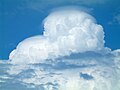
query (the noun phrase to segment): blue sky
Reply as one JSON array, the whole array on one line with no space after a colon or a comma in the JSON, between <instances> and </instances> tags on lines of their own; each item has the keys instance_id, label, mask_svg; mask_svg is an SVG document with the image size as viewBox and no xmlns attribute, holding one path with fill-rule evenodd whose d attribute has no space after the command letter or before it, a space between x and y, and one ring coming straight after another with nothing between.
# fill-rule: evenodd
<instances>
[{"instance_id":1,"label":"blue sky","mask_svg":"<svg viewBox=\"0 0 120 90\"><path fill-rule=\"evenodd\" d=\"M95 17L98 23L102 25L104 27L105 35L105 46L106 46L114 50L120 48L120 1L118 0L0 0L0 59L8 59L9 53L16 47L19 42L28 37L37 35L42 34L43 30L42 23L43 20L48 14L52 9L64 6L78 6L87 8L91 15Z\"/></svg>"}]
</instances>

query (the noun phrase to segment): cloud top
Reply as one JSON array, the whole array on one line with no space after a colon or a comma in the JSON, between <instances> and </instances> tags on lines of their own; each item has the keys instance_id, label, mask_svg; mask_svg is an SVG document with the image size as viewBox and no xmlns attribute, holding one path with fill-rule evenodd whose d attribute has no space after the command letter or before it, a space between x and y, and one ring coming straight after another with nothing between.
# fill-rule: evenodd
<instances>
[{"instance_id":1,"label":"cloud top","mask_svg":"<svg viewBox=\"0 0 120 90\"><path fill-rule=\"evenodd\" d=\"M89 51L94 51L96 52L104 49L104 34L102 26L97 24L95 18L90 15L87 13L77 9L67 9L63 10L60 10L52 12L52 13L45 18L44 23L44 34L41 36L37 36L29 38L19 43L19 44L16 49L12 51L9 57L12 62L15 63L38 63L43 60L48 59L53 59L62 56L70 55L72 53L81 53Z\"/></svg>"}]
</instances>

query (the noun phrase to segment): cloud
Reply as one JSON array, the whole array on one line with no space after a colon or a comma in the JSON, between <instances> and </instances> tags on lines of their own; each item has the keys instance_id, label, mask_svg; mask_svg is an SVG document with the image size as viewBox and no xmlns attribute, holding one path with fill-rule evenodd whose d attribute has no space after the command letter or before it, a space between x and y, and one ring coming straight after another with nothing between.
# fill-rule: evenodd
<instances>
[{"instance_id":1,"label":"cloud","mask_svg":"<svg viewBox=\"0 0 120 90\"><path fill-rule=\"evenodd\" d=\"M120 24L120 14L119 14L114 17L114 21L119 24Z\"/></svg>"},{"instance_id":2,"label":"cloud","mask_svg":"<svg viewBox=\"0 0 120 90\"><path fill-rule=\"evenodd\" d=\"M35 0L37 1L31 0L27 0L25 4L27 8L34 9L35 10L42 11L47 8L51 7L54 8L56 6L73 5L79 5L77 6L81 5L79 6L86 5L91 6L98 5L102 5L108 2L108 0L73 0L75 1L71 0L58 0L60 1L52 0L53 1L47 0Z\"/></svg>"},{"instance_id":3,"label":"cloud","mask_svg":"<svg viewBox=\"0 0 120 90\"><path fill-rule=\"evenodd\" d=\"M103 55L99 53L93 52L86 52L82 53L72 54L70 56L66 56L58 59L41 62L37 64L26 64L28 65L23 64L13 65L9 66L9 70L8 68L6 72L3 72L8 74L8 76L15 76L10 80L12 88L13 87L15 87L12 81L15 83L18 82L20 82L28 87L27 89L31 89L32 88L34 90L37 88L39 88L41 90L83 90L119 90L120 88L120 50L116 50L109 53ZM7 87L2 87L4 88L8 87L6 86ZM14 80L15 80L17 81L15 82Z\"/></svg>"},{"instance_id":4,"label":"cloud","mask_svg":"<svg viewBox=\"0 0 120 90\"><path fill-rule=\"evenodd\" d=\"M43 60L48 59L52 59L57 58L63 56L69 55L73 53L80 53L88 51L94 51L96 52L105 51L104 44L104 34L102 26L96 23L96 20L90 15L80 10L76 9L65 9L64 7L64 10L59 9L59 10L53 12L45 18L44 22L44 34L41 36L37 36L29 38L19 43L19 44L16 49L12 51L9 57L13 62L30 63L38 63Z\"/></svg>"},{"instance_id":5,"label":"cloud","mask_svg":"<svg viewBox=\"0 0 120 90\"><path fill-rule=\"evenodd\" d=\"M113 21L111 21L107 23L111 25L115 24L119 25L120 23L120 14L118 14L114 16L112 20Z\"/></svg>"},{"instance_id":6,"label":"cloud","mask_svg":"<svg viewBox=\"0 0 120 90\"><path fill-rule=\"evenodd\" d=\"M120 8L118 8L117 8L115 13L114 11L114 14L112 18L112 20L107 24L112 24L110 25L114 24L117 25L115 24L119 25L120 23Z\"/></svg>"},{"instance_id":7,"label":"cloud","mask_svg":"<svg viewBox=\"0 0 120 90\"><path fill-rule=\"evenodd\" d=\"M3 66L1 70L3 77L0 77L2 81L1 83L2 83L0 87L2 89L9 89L7 88L14 90L13 87L16 89L15 84L19 82L21 85L22 89L30 89L34 90L38 89L43 90L119 90L120 88L120 49L112 51L108 48L104 47L104 32L102 26L98 24L97 23L94 17L83 11L78 9L68 9L63 8L65 9L60 9L51 13L45 18L43 22L44 24L44 32L42 36L37 36L31 37L19 43L15 50L11 52L9 57L11 61L7 63L0 62L0 64L5 64L3 65L5 66L1 65L0 66ZM10 87L7 83L7 87L5 82L10 83ZM3 78L8 77L8 80Z\"/></svg>"}]
</instances>

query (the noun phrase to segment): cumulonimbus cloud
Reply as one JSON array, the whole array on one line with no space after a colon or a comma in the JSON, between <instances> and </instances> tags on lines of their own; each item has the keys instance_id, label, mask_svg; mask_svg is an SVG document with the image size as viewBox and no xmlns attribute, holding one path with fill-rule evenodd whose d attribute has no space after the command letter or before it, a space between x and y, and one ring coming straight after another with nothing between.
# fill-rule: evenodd
<instances>
[{"instance_id":1,"label":"cumulonimbus cloud","mask_svg":"<svg viewBox=\"0 0 120 90\"><path fill-rule=\"evenodd\" d=\"M99 51L104 49L104 34L103 29L101 25L97 24L95 18L90 15L87 13L80 10L74 9L70 10L66 9L68 10L60 10L52 12L52 13L45 18L44 23L44 34L41 36L37 36L29 38L19 43L19 44L16 49L12 51L9 57L13 62L22 62L24 61L32 63L33 62L39 62L40 60L56 58L57 57L69 55L72 53L80 53L88 51Z\"/></svg>"},{"instance_id":2,"label":"cumulonimbus cloud","mask_svg":"<svg viewBox=\"0 0 120 90\"><path fill-rule=\"evenodd\" d=\"M104 40L104 33L103 29L101 25L97 24L96 20L92 16L87 13L77 9L64 9L66 10L61 9L63 10L58 10L51 13L47 16L43 22L44 24L44 31L42 36L37 36L26 39L24 41L20 42L16 49L11 52L9 57L10 61L10 66L7 64L2 72L4 74L8 74L9 78L13 78L5 82L10 83L8 82L13 83L10 86L15 87L15 82L20 82L23 84L27 85L28 87L33 85L32 90L33 88L36 90L36 88L42 90L120 90L120 49L112 51L104 46L105 41ZM3 84L1 88L9 88L8 84L7 86ZM6 75L3 75L3 82ZM0 64L3 63L4 65L4 62L0 62Z\"/></svg>"}]
</instances>

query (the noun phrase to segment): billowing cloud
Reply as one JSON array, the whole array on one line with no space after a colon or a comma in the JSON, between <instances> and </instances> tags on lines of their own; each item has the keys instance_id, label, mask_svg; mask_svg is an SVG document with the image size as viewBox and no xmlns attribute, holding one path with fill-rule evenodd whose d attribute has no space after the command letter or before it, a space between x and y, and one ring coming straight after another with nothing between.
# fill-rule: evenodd
<instances>
[{"instance_id":1,"label":"billowing cloud","mask_svg":"<svg viewBox=\"0 0 120 90\"><path fill-rule=\"evenodd\" d=\"M37 36L26 39L23 41L19 43L15 50L12 51L10 55L10 60L6 62L1 61L0 63L0 67L2 71L0 71L0 75L2 75L2 77L0 77L0 88L6 90L10 89L15 90L19 89L40 90L120 90L120 49L112 51L108 48L104 47L104 33L103 29L101 25L97 24L96 20L92 16L87 13L77 9L66 9L64 10L58 10L53 12L49 15L47 16L43 22L44 26L44 32L42 36Z\"/></svg>"},{"instance_id":2,"label":"billowing cloud","mask_svg":"<svg viewBox=\"0 0 120 90\"><path fill-rule=\"evenodd\" d=\"M15 50L14 49L10 55L10 60L17 63L18 62L25 63L32 63L41 62L41 60L57 58L61 56L64 56L69 55L73 53L80 53L88 51L93 51L98 52L102 50L103 52L104 48L104 34L102 26L96 23L95 19L90 15L80 10L72 9L74 10L65 9L67 10L60 10L53 12L48 16L45 19L43 23L44 23L44 32L43 36L37 36L29 38L21 42L20 43ZM33 60L34 58L34 62Z\"/></svg>"},{"instance_id":3,"label":"billowing cloud","mask_svg":"<svg viewBox=\"0 0 120 90\"><path fill-rule=\"evenodd\" d=\"M58 59L52 60L47 61L36 64L20 64L16 65L3 63L0 63L2 67L2 77L0 77L1 81L1 89L3 89L7 90L8 88L14 90L18 89L17 87L20 86L19 89L21 88L24 90L25 89L30 89L35 90L39 88L39 90L84 90L119 90L120 88L120 50L116 50L116 51L111 52L103 55L99 53L91 52L86 52L82 53L72 54L69 56L62 57ZM4 68L3 66L4 64Z\"/></svg>"}]
</instances>

